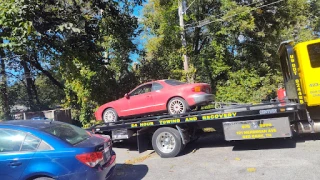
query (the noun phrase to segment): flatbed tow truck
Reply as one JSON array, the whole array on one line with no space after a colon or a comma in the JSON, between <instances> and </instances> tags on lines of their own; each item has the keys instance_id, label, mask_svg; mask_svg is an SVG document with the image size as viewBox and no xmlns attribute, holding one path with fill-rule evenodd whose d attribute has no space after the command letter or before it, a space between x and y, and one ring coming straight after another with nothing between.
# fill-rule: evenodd
<instances>
[{"instance_id":1,"label":"flatbed tow truck","mask_svg":"<svg viewBox=\"0 0 320 180\"><path fill-rule=\"evenodd\" d=\"M279 138L290 138L296 134L309 133L320 133L320 39L299 43L293 47L293 41L286 41L281 43L278 51L287 97L286 102L272 103L266 103L251 105L243 105L235 106L219 109L214 109L191 112L177 115L168 115L122 120L116 122L99 124L88 128L94 133L111 135L113 141L119 141L131 138L133 136L137 137L138 148L139 152L145 151L150 142L154 150L163 158L168 158L177 156L184 148L188 143L196 139L203 134L205 128L210 128L217 132L223 133L225 141Z\"/></svg>"}]
</instances>

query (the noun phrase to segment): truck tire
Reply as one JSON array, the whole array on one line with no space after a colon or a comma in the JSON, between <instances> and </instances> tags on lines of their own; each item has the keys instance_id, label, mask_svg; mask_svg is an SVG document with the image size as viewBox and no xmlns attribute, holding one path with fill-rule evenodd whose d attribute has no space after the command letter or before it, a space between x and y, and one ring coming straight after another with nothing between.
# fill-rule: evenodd
<instances>
[{"instance_id":1,"label":"truck tire","mask_svg":"<svg viewBox=\"0 0 320 180\"><path fill-rule=\"evenodd\" d=\"M187 112L189 110L189 106L187 102L183 99L179 97L176 97L172 98L169 102L167 106L167 110L170 115L178 114L182 114Z\"/></svg>"},{"instance_id":2,"label":"truck tire","mask_svg":"<svg viewBox=\"0 0 320 180\"><path fill-rule=\"evenodd\" d=\"M177 156L182 150L183 150L184 146L182 142L182 139L177 129L176 129L169 127L163 127L156 130L152 137L152 144L153 148L160 157L165 158L169 158Z\"/></svg>"},{"instance_id":3,"label":"truck tire","mask_svg":"<svg viewBox=\"0 0 320 180\"><path fill-rule=\"evenodd\" d=\"M105 109L103 113L102 118L105 123L109 123L118 121L118 115L116 111L112 108L109 108Z\"/></svg>"}]
</instances>

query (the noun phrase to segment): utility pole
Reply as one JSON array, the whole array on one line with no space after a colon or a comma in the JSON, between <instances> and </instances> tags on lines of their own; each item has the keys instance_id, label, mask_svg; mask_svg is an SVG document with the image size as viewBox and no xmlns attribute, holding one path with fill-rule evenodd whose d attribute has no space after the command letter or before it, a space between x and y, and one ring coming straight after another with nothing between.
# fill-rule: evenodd
<instances>
[{"instance_id":1,"label":"utility pole","mask_svg":"<svg viewBox=\"0 0 320 180\"><path fill-rule=\"evenodd\" d=\"M186 3L185 0L179 0L179 6L178 10L179 18L179 22L181 30L181 35L182 47L186 50L187 45L186 38L186 34L184 26L184 21L183 16L185 12ZM185 72L187 76L187 80L188 82L192 82L193 81L189 74L189 57L188 57L186 52L184 50L183 55L184 62L183 60L184 73Z\"/></svg>"}]
</instances>

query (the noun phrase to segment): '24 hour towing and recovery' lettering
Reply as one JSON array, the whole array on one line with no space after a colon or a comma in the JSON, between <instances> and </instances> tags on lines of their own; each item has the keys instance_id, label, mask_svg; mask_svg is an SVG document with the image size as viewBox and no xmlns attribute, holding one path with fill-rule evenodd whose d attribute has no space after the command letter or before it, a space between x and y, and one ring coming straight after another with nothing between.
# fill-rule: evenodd
<instances>
[{"instance_id":1,"label":"'24 hour towing and recovery' lettering","mask_svg":"<svg viewBox=\"0 0 320 180\"><path fill-rule=\"evenodd\" d=\"M197 116L187 117L184 119L177 118L175 119L168 119L160 120L158 121L160 125L166 125L179 123L184 122L193 122L203 119L201 120L212 120L225 118L229 118L236 117L237 113L235 112L229 112L231 113L213 114L205 115L200 117L200 119ZM131 124L131 128L144 127L154 126L156 124L153 122L143 122L139 123L135 123Z\"/></svg>"},{"instance_id":2,"label":"'24 hour towing and recovery' lettering","mask_svg":"<svg viewBox=\"0 0 320 180\"><path fill-rule=\"evenodd\" d=\"M238 114L235 112L229 112L231 113L216 114L202 116L202 119L205 120L211 120L215 119L230 118L234 117Z\"/></svg>"},{"instance_id":3,"label":"'24 hour towing and recovery' lettering","mask_svg":"<svg viewBox=\"0 0 320 180\"><path fill-rule=\"evenodd\" d=\"M173 119L163 120L159 120L161 126L162 125L169 124L180 123L180 119L179 118L177 119Z\"/></svg>"}]
</instances>

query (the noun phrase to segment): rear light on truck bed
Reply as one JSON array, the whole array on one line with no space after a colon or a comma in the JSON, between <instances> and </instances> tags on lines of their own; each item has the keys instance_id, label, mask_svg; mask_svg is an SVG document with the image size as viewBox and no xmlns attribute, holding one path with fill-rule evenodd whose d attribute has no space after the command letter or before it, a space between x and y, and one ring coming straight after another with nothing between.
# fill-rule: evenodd
<instances>
[{"instance_id":1,"label":"rear light on truck bed","mask_svg":"<svg viewBox=\"0 0 320 180\"><path fill-rule=\"evenodd\" d=\"M91 152L93 153L88 153L76 155L76 158L81 162L85 164L90 167L94 167L100 162L103 160L103 153L101 152Z\"/></svg>"}]
</instances>

